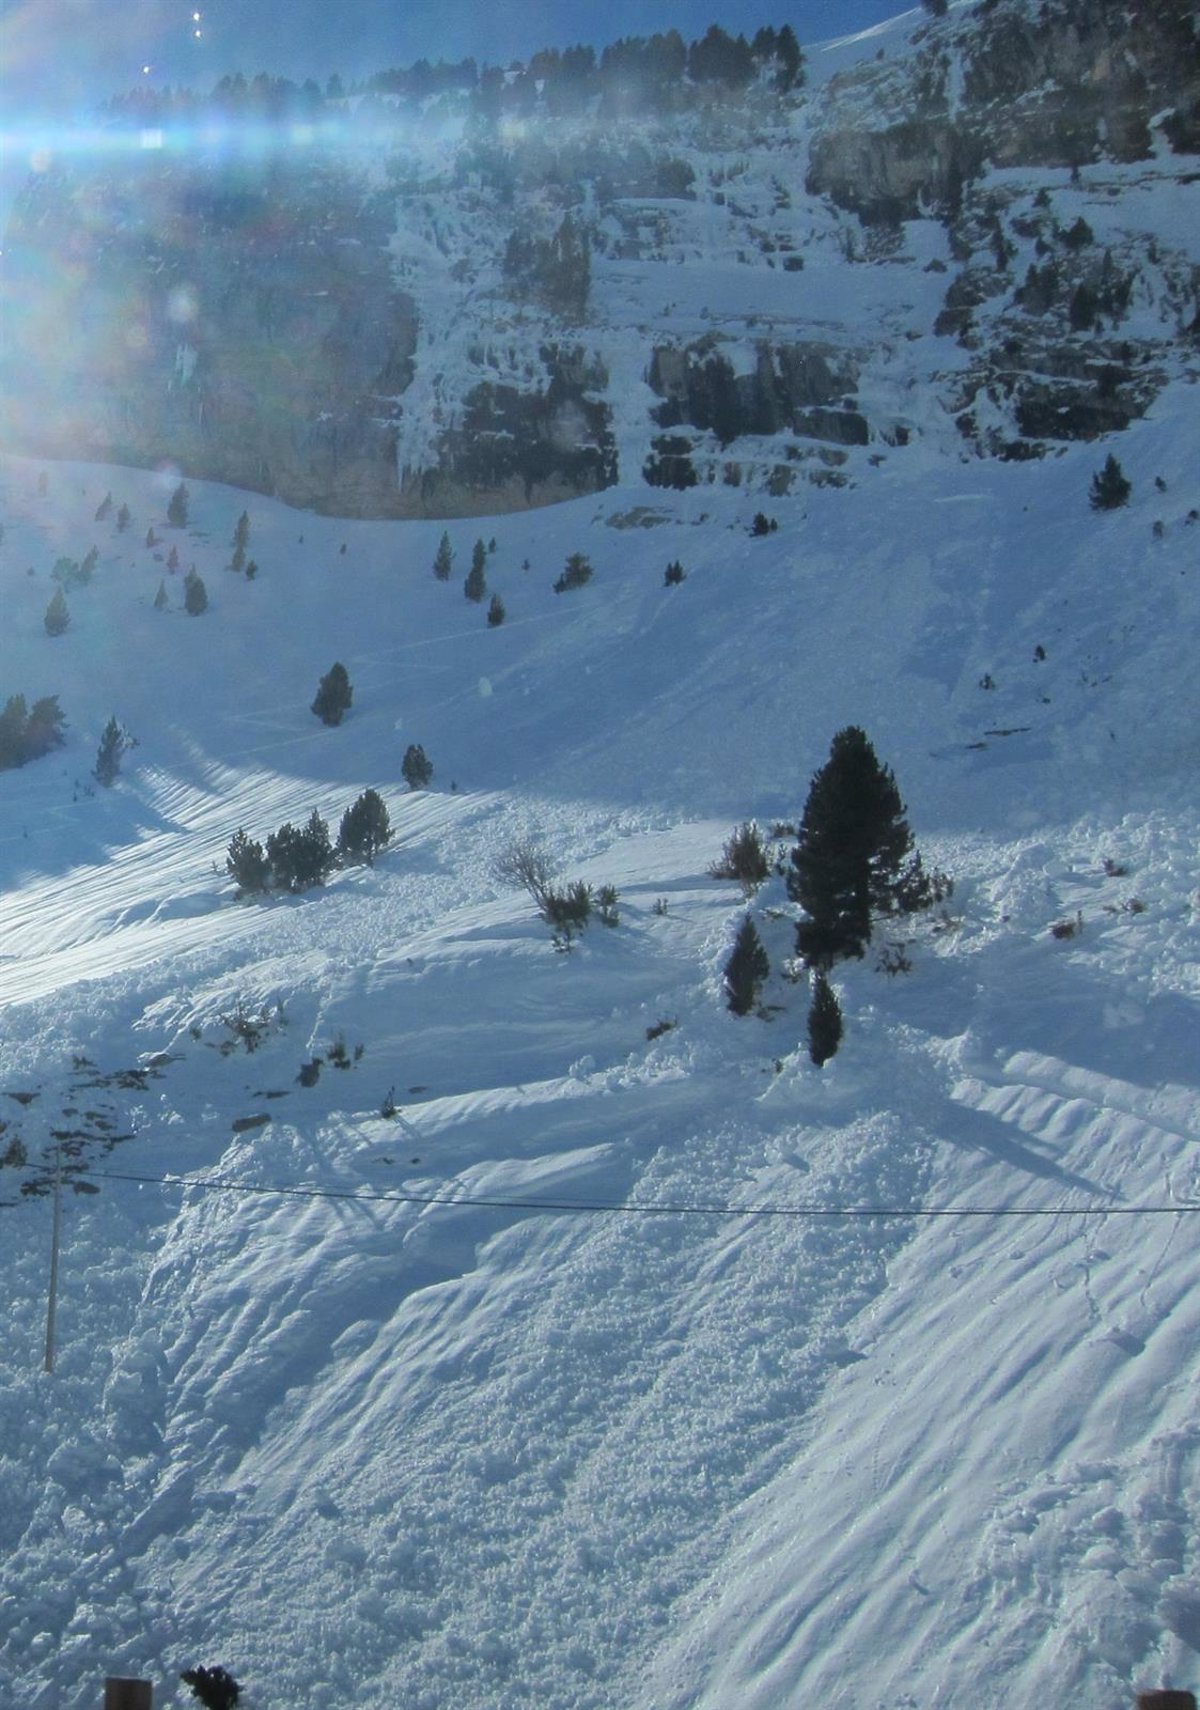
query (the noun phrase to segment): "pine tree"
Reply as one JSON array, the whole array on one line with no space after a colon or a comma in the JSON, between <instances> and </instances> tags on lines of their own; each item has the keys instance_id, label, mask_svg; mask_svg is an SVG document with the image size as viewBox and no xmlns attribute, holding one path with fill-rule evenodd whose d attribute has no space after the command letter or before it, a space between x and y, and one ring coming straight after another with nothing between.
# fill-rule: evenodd
<instances>
[{"instance_id":1,"label":"pine tree","mask_svg":"<svg viewBox=\"0 0 1200 1710\"><path fill-rule=\"evenodd\" d=\"M260 842L249 837L243 828L238 829L228 847L225 869L236 882L241 893L248 895L259 894L267 889L271 871L271 865Z\"/></svg>"},{"instance_id":2,"label":"pine tree","mask_svg":"<svg viewBox=\"0 0 1200 1710\"><path fill-rule=\"evenodd\" d=\"M124 531L129 527L131 520L131 514L127 505L122 503L116 514L116 524L119 531Z\"/></svg>"},{"instance_id":3,"label":"pine tree","mask_svg":"<svg viewBox=\"0 0 1200 1710\"><path fill-rule=\"evenodd\" d=\"M1109 510L1122 507L1127 503L1131 493L1131 483L1125 476L1117 459L1110 453L1102 469L1093 475L1090 493L1090 505L1093 510Z\"/></svg>"},{"instance_id":4,"label":"pine tree","mask_svg":"<svg viewBox=\"0 0 1200 1710\"><path fill-rule=\"evenodd\" d=\"M236 524L231 543L236 554L239 548L244 556L250 533L250 525L248 513L244 510L240 515Z\"/></svg>"},{"instance_id":5,"label":"pine tree","mask_svg":"<svg viewBox=\"0 0 1200 1710\"><path fill-rule=\"evenodd\" d=\"M179 567L179 556L177 547L173 544L171 547L166 560L167 569L172 572L176 572Z\"/></svg>"},{"instance_id":6,"label":"pine tree","mask_svg":"<svg viewBox=\"0 0 1200 1710\"><path fill-rule=\"evenodd\" d=\"M52 637L61 636L69 626L70 620L69 611L63 590L60 586L56 590L49 603L44 616L44 626L47 634Z\"/></svg>"},{"instance_id":7,"label":"pine tree","mask_svg":"<svg viewBox=\"0 0 1200 1710\"><path fill-rule=\"evenodd\" d=\"M167 520L171 526L181 528L187 526L190 495L185 484L181 481L173 492L167 506Z\"/></svg>"},{"instance_id":8,"label":"pine tree","mask_svg":"<svg viewBox=\"0 0 1200 1710\"><path fill-rule=\"evenodd\" d=\"M168 597L165 585L165 581L160 579L160 583L153 602L153 606L155 610L160 611L166 609L168 602Z\"/></svg>"},{"instance_id":9,"label":"pine tree","mask_svg":"<svg viewBox=\"0 0 1200 1710\"><path fill-rule=\"evenodd\" d=\"M375 856L387 845L392 834L386 804L375 789L368 789L345 811L340 825L336 853L343 860L373 865Z\"/></svg>"},{"instance_id":10,"label":"pine tree","mask_svg":"<svg viewBox=\"0 0 1200 1710\"><path fill-rule=\"evenodd\" d=\"M576 552L568 556L563 571L553 585L554 591L558 593L569 591L585 586L592 578L593 568L586 555Z\"/></svg>"},{"instance_id":11,"label":"pine tree","mask_svg":"<svg viewBox=\"0 0 1200 1710\"><path fill-rule=\"evenodd\" d=\"M104 728L98 748L93 775L102 786L109 787L114 783L119 773L122 756L134 744L113 715Z\"/></svg>"},{"instance_id":12,"label":"pine tree","mask_svg":"<svg viewBox=\"0 0 1200 1710\"><path fill-rule=\"evenodd\" d=\"M112 511L113 503L111 492L108 492L98 506L94 514L94 520L99 521L106 520Z\"/></svg>"},{"instance_id":13,"label":"pine tree","mask_svg":"<svg viewBox=\"0 0 1200 1710\"><path fill-rule=\"evenodd\" d=\"M755 1006L761 985L769 973L769 961L752 918L748 914L744 919L724 971L724 984L729 1008L736 1015L747 1015Z\"/></svg>"},{"instance_id":14,"label":"pine tree","mask_svg":"<svg viewBox=\"0 0 1200 1710\"><path fill-rule=\"evenodd\" d=\"M498 627L503 623L506 616L506 609L498 594L493 594L487 613L487 622L490 627Z\"/></svg>"},{"instance_id":15,"label":"pine tree","mask_svg":"<svg viewBox=\"0 0 1200 1710\"><path fill-rule=\"evenodd\" d=\"M934 881L927 879L916 854L903 803L890 769L881 764L862 729L849 725L834 736L828 761L813 778L788 879L789 895L803 906L806 916L797 926L797 953L811 966L826 970L841 958L862 956L871 936L873 914L893 914L928 905L938 895Z\"/></svg>"},{"instance_id":16,"label":"pine tree","mask_svg":"<svg viewBox=\"0 0 1200 1710\"><path fill-rule=\"evenodd\" d=\"M464 593L466 598L475 603L481 603L487 592L486 578L482 559L478 561L473 559L472 565L464 583ZM481 542L476 544L482 546Z\"/></svg>"},{"instance_id":17,"label":"pine tree","mask_svg":"<svg viewBox=\"0 0 1200 1710\"><path fill-rule=\"evenodd\" d=\"M98 549L93 545L80 563L77 574L77 580L82 585L86 585L92 579L98 560Z\"/></svg>"},{"instance_id":18,"label":"pine tree","mask_svg":"<svg viewBox=\"0 0 1200 1710\"><path fill-rule=\"evenodd\" d=\"M193 566L184 578L184 601L185 609L189 615L201 615L207 610L208 598L205 583Z\"/></svg>"},{"instance_id":19,"label":"pine tree","mask_svg":"<svg viewBox=\"0 0 1200 1710\"><path fill-rule=\"evenodd\" d=\"M327 825L315 808L304 828L298 829L288 822L268 837L265 852L270 866L273 883L279 888L294 891L301 891L323 883L335 861Z\"/></svg>"},{"instance_id":20,"label":"pine tree","mask_svg":"<svg viewBox=\"0 0 1200 1710\"><path fill-rule=\"evenodd\" d=\"M353 692L345 666L336 661L321 679L311 709L327 726L338 726L352 702Z\"/></svg>"},{"instance_id":21,"label":"pine tree","mask_svg":"<svg viewBox=\"0 0 1200 1710\"><path fill-rule=\"evenodd\" d=\"M406 750L401 766L402 774L410 789L415 791L427 787L433 777L433 767L428 759L422 746L418 744L411 744Z\"/></svg>"},{"instance_id":22,"label":"pine tree","mask_svg":"<svg viewBox=\"0 0 1200 1710\"><path fill-rule=\"evenodd\" d=\"M433 569L435 577L442 581L448 580L451 574L453 555L448 533L444 531L441 536L434 562Z\"/></svg>"},{"instance_id":23,"label":"pine tree","mask_svg":"<svg viewBox=\"0 0 1200 1710\"><path fill-rule=\"evenodd\" d=\"M841 1041L843 1030L842 1012L836 996L823 971L814 974L811 1004L808 1017L808 1030L809 1052L812 1062L819 1067L836 1054Z\"/></svg>"}]
</instances>

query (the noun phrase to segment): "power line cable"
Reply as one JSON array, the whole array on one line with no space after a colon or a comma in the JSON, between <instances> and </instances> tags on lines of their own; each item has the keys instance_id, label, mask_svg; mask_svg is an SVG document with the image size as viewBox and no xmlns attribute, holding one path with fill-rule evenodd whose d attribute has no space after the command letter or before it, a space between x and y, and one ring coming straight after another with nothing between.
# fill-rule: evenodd
<instances>
[{"instance_id":1,"label":"power line cable","mask_svg":"<svg viewBox=\"0 0 1200 1710\"><path fill-rule=\"evenodd\" d=\"M235 1182L226 1178L166 1176L127 1172L88 1171L90 1175L103 1180L185 1189L192 1188L248 1196L267 1196L373 1204L395 1204L592 1215L665 1216L744 1218L881 1218L1043 1218L1065 1216L1101 1217L1178 1215L1200 1211L1200 1203L1032 1207L1016 1206L857 1206L696 1204L692 1203L496 1198L465 1194L388 1193L287 1184Z\"/></svg>"}]
</instances>

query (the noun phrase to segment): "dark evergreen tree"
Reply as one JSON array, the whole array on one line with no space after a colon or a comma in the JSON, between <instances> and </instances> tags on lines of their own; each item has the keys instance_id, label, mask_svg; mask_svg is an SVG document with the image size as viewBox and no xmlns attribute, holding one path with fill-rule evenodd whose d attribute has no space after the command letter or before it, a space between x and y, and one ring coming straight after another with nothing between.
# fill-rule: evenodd
<instances>
[{"instance_id":1,"label":"dark evergreen tree","mask_svg":"<svg viewBox=\"0 0 1200 1710\"><path fill-rule=\"evenodd\" d=\"M64 743L65 716L59 706L57 695L51 695L37 699L29 712L24 726L23 743L25 760L38 759Z\"/></svg>"},{"instance_id":2,"label":"dark evergreen tree","mask_svg":"<svg viewBox=\"0 0 1200 1710\"><path fill-rule=\"evenodd\" d=\"M299 830L288 822L268 837L265 852L270 866L272 881L276 888L297 892L322 884L333 867L334 855L327 825L315 808L304 827Z\"/></svg>"},{"instance_id":3,"label":"dark evergreen tree","mask_svg":"<svg viewBox=\"0 0 1200 1710\"><path fill-rule=\"evenodd\" d=\"M327 673L320 678L317 692L310 709L328 726L338 726L352 702L353 691L345 666L339 662L335 662Z\"/></svg>"},{"instance_id":4,"label":"dark evergreen tree","mask_svg":"<svg viewBox=\"0 0 1200 1710\"><path fill-rule=\"evenodd\" d=\"M813 977L812 997L807 1023L810 1059L819 1068L837 1052L843 1034L843 1017L837 998L824 973L818 970Z\"/></svg>"},{"instance_id":5,"label":"dark evergreen tree","mask_svg":"<svg viewBox=\"0 0 1200 1710\"><path fill-rule=\"evenodd\" d=\"M271 864L260 842L251 838L243 828L239 828L229 844L226 859L226 870L236 882L241 893L248 895L259 894L267 889L271 873Z\"/></svg>"},{"instance_id":6,"label":"dark evergreen tree","mask_svg":"<svg viewBox=\"0 0 1200 1710\"><path fill-rule=\"evenodd\" d=\"M94 520L99 521L106 520L113 508L113 502L111 492L108 492L97 508L94 514Z\"/></svg>"},{"instance_id":7,"label":"dark evergreen tree","mask_svg":"<svg viewBox=\"0 0 1200 1710\"><path fill-rule=\"evenodd\" d=\"M668 563L664 575L664 586L672 586L680 584L685 578L685 572L680 561L676 560Z\"/></svg>"},{"instance_id":8,"label":"dark evergreen tree","mask_svg":"<svg viewBox=\"0 0 1200 1710\"><path fill-rule=\"evenodd\" d=\"M8 698L0 714L0 771L22 766L28 758L26 743L28 719L28 707L24 695L18 693Z\"/></svg>"},{"instance_id":9,"label":"dark evergreen tree","mask_svg":"<svg viewBox=\"0 0 1200 1710\"><path fill-rule=\"evenodd\" d=\"M441 536L433 566L434 575L441 581L445 581L450 578L453 559L453 553L448 534L444 531Z\"/></svg>"},{"instance_id":10,"label":"dark evergreen tree","mask_svg":"<svg viewBox=\"0 0 1200 1710\"><path fill-rule=\"evenodd\" d=\"M390 821L385 803L375 789L368 789L346 810L341 821L337 844L337 854L342 860L373 865L375 856L385 848L391 837Z\"/></svg>"},{"instance_id":11,"label":"dark evergreen tree","mask_svg":"<svg viewBox=\"0 0 1200 1710\"><path fill-rule=\"evenodd\" d=\"M739 882L747 895L751 894L768 878L770 869L767 849L756 821L749 821L737 826L726 841L721 856L710 870L712 877L733 879Z\"/></svg>"},{"instance_id":12,"label":"dark evergreen tree","mask_svg":"<svg viewBox=\"0 0 1200 1710\"><path fill-rule=\"evenodd\" d=\"M240 515L236 524L231 543L234 548L235 557L240 550L243 560L250 535L250 525L248 513L244 510Z\"/></svg>"},{"instance_id":13,"label":"dark evergreen tree","mask_svg":"<svg viewBox=\"0 0 1200 1710\"><path fill-rule=\"evenodd\" d=\"M466 598L474 603L481 603L487 592L486 578L482 567L473 565L464 581L464 594Z\"/></svg>"},{"instance_id":14,"label":"dark evergreen tree","mask_svg":"<svg viewBox=\"0 0 1200 1710\"><path fill-rule=\"evenodd\" d=\"M94 768L94 776L101 785L110 788L119 774L122 757L133 745L132 740L113 715L104 728L98 748Z\"/></svg>"},{"instance_id":15,"label":"dark evergreen tree","mask_svg":"<svg viewBox=\"0 0 1200 1710\"><path fill-rule=\"evenodd\" d=\"M241 1686L224 1668L219 1666L212 1668L202 1667L181 1671L180 1679L191 1688L194 1697L204 1705L206 1710L235 1710L240 1696Z\"/></svg>"},{"instance_id":16,"label":"dark evergreen tree","mask_svg":"<svg viewBox=\"0 0 1200 1710\"><path fill-rule=\"evenodd\" d=\"M172 544L166 560L167 569L172 572L176 572L179 567L179 557L177 545Z\"/></svg>"},{"instance_id":17,"label":"dark evergreen tree","mask_svg":"<svg viewBox=\"0 0 1200 1710\"><path fill-rule=\"evenodd\" d=\"M862 956L871 936L873 914L889 915L927 905L938 894L915 853L905 809L891 770L880 763L870 742L860 727L848 726L834 736L828 761L813 777L788 878L789 895L803 906L806 915L797 926L797 953L811 966L826 970L841 958Z\"/></svg>"},{"instance_id":18,"label":"dark evergreen tree","mask_svg":"<svg viewBox=\"0 0 1200 1710\"><path fill-rule=\"evenodd\" d=\"M1131 483L1125 476L1117 459L1110 452L1102 469L1093 476L1090 494L1090 505L1093 510L1109 510L1122 507L1127 503L1131 493Z\"/></svg>"},{"instance_id":19,"label":"dark evergreen tree","mask_svg":"<svg viewBox=\"0 0 1200 1710\"><path fill-rule=\"evenodd\" d=\"M173 492L167 506L167 520L171 526L181 528L187 526L190 495L185 484L181 481Z\"/></svg>"},{"instance_id":20,"label":"dark evergreen tree","mask_svg":"<svg viewBox=\"0 0 1200 1710\"><path fill-rule=\"evenodd\" d=\"M487 613L487 622L490 627L498 627L503 623L506 616L506 609L498 594L493 594Z\"/></svg>"},{"instance_id":21,"label":"dark evergreen tree","mask_svg":"<svg viewBox=\"0 0 1200 1710\"><path fill-rule=\"evenodd\" d=\"M116 514L116 523L118 530L123 531L129 527L131 520L131 514L127 505L122 503Z\"/></svg>"},{"instance_id":22,"label":"dark evergreen tree","mask_svg":"<svg viewBox=\"0 0 1200 1710\"><path fill-rule=\"evenodd\" d=\"M184 601L185 609L189 615L201 615L207 610L208 598L205 583L193 566L187 573L184 580Z\"/></svg>"},{"instance_id":23,"label":"dark evergreen tree","mask_svg":"<svg viewBox=\"0 0 1200 1710\"><path fill-rule=\"evenodd\" d=\"M93 544L79 565L77 579L81 585L85 585L91 580L98 561L98 550Z\"/></svg>"},{"instance_id":24,"label":"dark evergreen tree","mask_svg":"<svg viewBox=\"0 0 1200 1710\"><path fill-rule=\"evenodd\" d=\"M593 567L586 555L576 552L568 556L562 573L553 585L553 590L557 593L581 588L589 582L593 575Z\"/></svg>"},{"instance_id":25,"label":"dark evergreen tree","mask_svg":"<svg viewBox=\"0 0 1200 1710\"><path fill-rule=\"evenodd\" d=\"M168 604L168 598L165 586L165 581L161 580L153 602L154 609L160 611L166 608Z\"/></svg>"},{"instance_id":26,"label":"dark evergreen tree","mask_svg":"<svg viewBox=\"0 0 1200 1710\"><path fill-rule=\"evenodd\" d=\"M740 928L731 953L724 970L724 983L728 1006L734 1014L743 1015L750 1013L756 1005L760 987L769 974L769 961L752 918L747 914Z\"/></svg>"},{"instance_id":27,"label":"dark evergreen tree","mask_svg":"<svg viewBox=\"0 0 1200 1710\"><path fill-rule=\"evenodd\" d=\"M426 788L432 779L434 769L420 744L411 744L407 748L402 761L402 773L411 791Z\"/></svg>"},{"instance_id":28,"label":"dark evergreen tree","mask_svg":"<svg viewBox=\"0 0 1200 1710\"><path fill-rule=\"evenodd\" d=\"M44 626L48 635L52 637L61 636L69 626L70 616L65 596L60 586L52 596L44 616Z\"/></svg>"}]
</instances>

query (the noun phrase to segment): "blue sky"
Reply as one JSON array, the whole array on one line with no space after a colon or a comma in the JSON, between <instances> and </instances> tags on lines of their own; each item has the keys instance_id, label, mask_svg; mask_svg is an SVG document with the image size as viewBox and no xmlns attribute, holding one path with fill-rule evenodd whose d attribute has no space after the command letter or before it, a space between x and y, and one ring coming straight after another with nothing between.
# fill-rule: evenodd
<instances>
[{"instance_id":1,"label":"blue sky","mask_svg":"<svg viewBox=\"0 0 1200 1710\"><path fill-rule=\"evenodd\" d=\"M297 78L313 75L323 82L332 70L348 77L425 57L455 59L470 55L492 64L527 55L539 47L587 42L599 47L616 37L676 28L689 40L701 35L711 22L749 34L760 25L790 23L802 42L813 42L876 23L905 9L903 0L691 0L613 0L601 7L567 0L365 0L119 0L0 0L0 107L10 114L44 104L60 111L137 83L147 63L155 79L205 88L227 70L268 71Z\"/></svg>"}]
</instances>

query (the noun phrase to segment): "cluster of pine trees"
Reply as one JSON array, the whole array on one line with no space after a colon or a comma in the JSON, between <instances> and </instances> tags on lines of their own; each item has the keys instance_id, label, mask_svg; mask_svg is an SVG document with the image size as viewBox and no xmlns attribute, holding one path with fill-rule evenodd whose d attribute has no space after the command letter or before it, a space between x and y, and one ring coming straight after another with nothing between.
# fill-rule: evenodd
<instances>
[{"instance_id":1,"label":"cluster of pine trees","mask_svg":"<svg viewBox=\"0 0 1200 1710\"><path fill-rule=\"evenodd\" d=\"M297 893L322 885L337 865L371 864L391 840L392 832L386 805L377 791L368 788L343 814L336 843L331 838L328 824L315 808L301 828L287 822L266 838L265 845L239 827L227 848L226 871L236 882L240 895L261 895L271 891Z\"/></svg>"},{"instance_id":2,"label":"cluster of pine trees","mask_svg":"<svg viewBox=\"0 0 1200 1710\"><path fill-rule=\"evenodd\" d=\"M16 768L42 757L63 744L66 719L55 695L40 698L29 707L23 694L17 694L8 698L0 714L0 770Z\"/></svg>"},{"instance_id":3,"label":"cluster of pine trees","mask_svg":"<svg viewBox=\"0 0 1200 1710\"><path fill-rule=\"evenodd\" d=\"M828 976L838 962L863 957L877 923L928 908L951 894L952 883L943 873L927 871L915 844L892 769L881 763L863 729L848 725L834 736L828 760L813 777L797 837L786 864L787 896L802 909L795 931L796 954L810 975L809 1053L819 1067L837 1052L843 1029L842 1013ZM740 1015L752 1012L769 971L768 959L751 914L745 916L724 972L729 1009ZM768 876L771 861L758 829L751 821L734 832L713 875L738 879L749 896Z\"/></svg>"}]
</instances>

